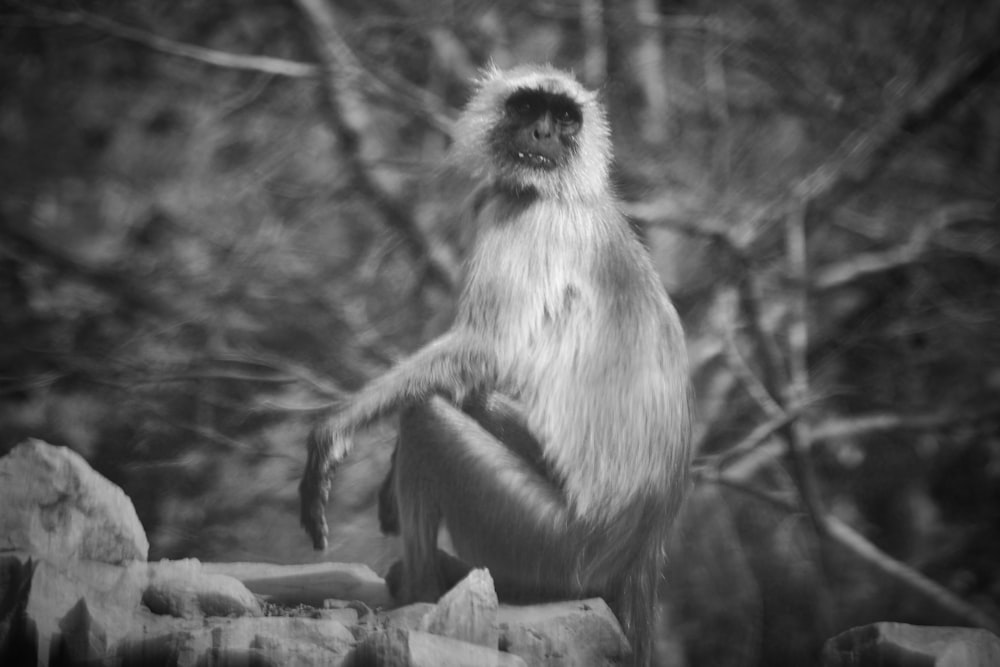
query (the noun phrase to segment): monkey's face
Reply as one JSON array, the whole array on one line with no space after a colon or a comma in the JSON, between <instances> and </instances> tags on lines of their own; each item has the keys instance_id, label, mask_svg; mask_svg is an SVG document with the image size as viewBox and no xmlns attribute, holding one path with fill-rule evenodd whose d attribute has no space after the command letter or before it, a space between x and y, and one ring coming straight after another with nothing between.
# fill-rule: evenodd
<instances>
[{"instance_id":1,"label":"monkey's face","mask_svg":"<svg viewBox=\"0 0 1000 667\"><path fill-rule=\"evenodd\" d=\"M495 126L490 138L491 148L498 165L544 171L550 171L566 166L577 150L577 138L583 122L583 115L580 106L567 95L534 89L518 89L505 102L502 120Z\"/></svg>"},{"instance_id":2,"label":"monkey's face","mask_svg":"<svg viewBox=\"0 0 1000 667\"><path fill-rule=\"evenodd\" d=\"M564 199L599 198L607 196L608 188L607 176L611 155L609 130L605 114L594 92L588 91L569 74L548 66L520 66L508 71L491 68L484 71L477 90L457 122L451 158L453 164L488 183L502 185L548 197Z\"/></svg>"}]
</instances>

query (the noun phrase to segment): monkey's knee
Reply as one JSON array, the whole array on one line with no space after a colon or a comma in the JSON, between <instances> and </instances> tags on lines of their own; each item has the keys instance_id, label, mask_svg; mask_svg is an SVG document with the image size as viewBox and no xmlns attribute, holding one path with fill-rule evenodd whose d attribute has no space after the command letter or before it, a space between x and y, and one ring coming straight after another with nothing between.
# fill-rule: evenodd
<instances>
[{"instance_id":1,"label":"monkey's knee","mask_svg":"<svg viewBox=\"0 0 1000 667\"><path fill-rule=\"evenodd\" d=\"M401 412L399 422L399 436L401 441L412 442L423 442L430 438L440 437L443 429L447 428L447 424L455 419L456 415L462 414L459 409L440 396L433 396L425 400L410 405Z\"/></svg>"}]
</instances>

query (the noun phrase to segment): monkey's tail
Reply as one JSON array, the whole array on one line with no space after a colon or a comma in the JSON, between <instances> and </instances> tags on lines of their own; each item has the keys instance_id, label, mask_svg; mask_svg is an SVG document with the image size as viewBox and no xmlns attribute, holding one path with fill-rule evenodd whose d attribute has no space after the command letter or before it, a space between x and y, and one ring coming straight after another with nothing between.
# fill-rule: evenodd
<instances>
[{"instance_id":1,"label":"monkey's tail","mask_svg":"<svg viewBox=\"0 0 1000 667\"><path fill-rule=\"evenodd\" d=\"M311 430L307 444L308 452L306 466L299 486L300 506L300 522L310 537L316 550L325 550L327 546L328 527L325 516L325 508L328 498L331 484L330 480L333 464L332 459L336 439L326 419Z\"/></svg>"}]
</instances>

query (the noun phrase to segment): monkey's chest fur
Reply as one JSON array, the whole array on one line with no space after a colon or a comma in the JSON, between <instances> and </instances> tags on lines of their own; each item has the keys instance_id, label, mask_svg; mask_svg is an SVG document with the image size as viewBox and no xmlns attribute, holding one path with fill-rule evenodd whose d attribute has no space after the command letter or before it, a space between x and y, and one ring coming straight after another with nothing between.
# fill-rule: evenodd
<instances>
[{"instance_id":1,"label":"monkey's chest fur","mask_svg":"<svg viewBox=\"0 0 1000 667\"><path fill-rule=\"evenodd\" d=\"M518 399L526 407L529 427L542 444L546 461L563 479L567 497L581 516L611 516L639 494L652 496L663 491L673 455L669 443L660 441L671 419L681 419L669 413L683 378L673 378L675 361L663 353L664 334L681 328L644 251L615 210L540 198L518 211L499 196L480 210L479 233L469 264L456 327L469 327L492 350L498 371L498 390Z\"/></svg>"}]
</instances>

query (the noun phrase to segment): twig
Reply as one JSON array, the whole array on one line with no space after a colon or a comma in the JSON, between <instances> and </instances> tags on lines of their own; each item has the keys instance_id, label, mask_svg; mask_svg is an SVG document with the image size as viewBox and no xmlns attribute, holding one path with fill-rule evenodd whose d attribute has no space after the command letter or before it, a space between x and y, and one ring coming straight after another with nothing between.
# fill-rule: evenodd
<instances>
[{"instance_id":1,"label":"twig","mask_svg":"<svg viewBox=\"0 0 1000 667\"><path fill-rule=\"evenodd\" d=\"M768 416L772 420L783 419L788 415L766 383L762 382L750 367L740 350L732 327L726 327L725 334L725 357L728 363L728 367L740 382L748 393ZM726 317L726 321L735 321L739 300L738 290L726 288L722 296L733 311L733 317Z\"/></svg>"},{"instance_id":2,"label":"twig","mask_svg":"<svg viewBox=\"0 0 1000 667\"><path fill-rule=\"evenodd\" d=\"M19 259L27 256L30 261L38 261L58 270L75 276L98 289L119 299L131 309L164 317L171 317L177 314L175 307L152 292L144 291L136 287L136 281L130 279L126 273L107 269L85 263L51 246L32 234L15 229L0 214L0 238L4 239L0 247L0 253Z\"/></svg>"},{"instance_id":3,"label":"twig","mask_svg":"<svg viewBox=\"0 0 1000 667\"><path fill-rule=\"evenodd\" d=\"M955 58L911 93L908 102L901 108L891 110L874 127L851 136L844 142L838 152L841 157L821 167L802 180L795 188L795 196L811 203L838 198L845 191L869 182L898 151L905 142L946 116L954 107L968 96L979 83L987 79L1000 65L1000 41L994 38L1000 31L998 25L984 31L987 36L978 50L971 50Z\"/></svg>"},{"instance_id":4,"label":"twig","mask_svg":"<svg viewBox=\"0 0 1000 667\"><path fill-rule=\"evenodd\" d=\"M736 445L719 453L714 462L715 467L721 470L753 451L777 433L789 425L799 415L795 413L782 413L767 421L759 424Z\"/></svg>"},{"instance_id":5,"label":"twig","mask_svg":"<svg viewBox=\"0 0 1000 667\"><path fill-rule=\"evenodd\" d=\"M230 53L177 41L82 10L71 12L35 7L19 1L22 7L37 19L46 23L70 26L80 25L120 39L130 41L159 52L216 67L254 72L292 78L318 78L322 70L315 64L274 57ZM389 72L379 74L364 68L358 62L356 66L366 74L360 78L366 91L396 108L402 105L429 125L446 136L450 136L453 124L451 115L439 97Z\"/></svg>"},{"instance_id":6,"label":"twig","mask_svg":"<svg viewBox=\"0 0 1000 667\"><path fill-rule=\"evenodd\" d=\"M944 609L973 624L1000 634L1000 621L963 600L953 593L916 570L908 566L879 549L850 526L833 516L827 516L825 521L828 535L863 560L873 565L886 574L925 596Z\"/></svg>"},{"instance_id":7,"label":"twig","mask_svg":"<svg viewBox=\"0 0 1000 667\"><path fill-rule=\"evenodd\" d=\"M332 380L317 375L307 368L303 366L284 359L258 353L248 354L229 354L217 356L216 360L225 363L233 363L259 366L275 371L301 383L308 384L319 393L323 395L338 398L346 394L345 390Z\"/></svg>"},{"instance_id":8,"label":"twig","mask_svg":"<svg viewBox=\"0 0 1000 667\"><path fill-rule=\"evenodd\" d=\"M238 372L206 370L186 373L178 373L159 375L152 375L129 379L128 384L136 386L175 383L198 382L210 380L241 382L253 382L279 384L290 384L296 382L297 378L289 376L264 376Z\"/></svg>"},{"instance_id":9,"label":"twig","mask_svg":"<svg viewBox=\"0 0 1000 667\"><path fill-rule=\"evenodd\" d=\"M925 415L874 414L828 420L816 425L812 432L813 441L857 438L888 431L903 430L927 430L944 427L953 424L1000 418L1000 409L995 408L974 412L955 412L949 411Z\"/></svg>"},{"instance_id":10,"label":"twig","mask_svg":"<svg viewBox=\"0 0 1000 667\"><path fill-rule=\"evenodd\" d=\"M996 214L996 205L989 203L963 202L957 205L946 207L936 213L929 222L918 224L908 240L897 246L881 252L862 253L842 262L838 262L824 268L813 281L813 289L826 290L836 288L864 278L870 274L883 272L916 263L931 244L935 234L958 222L969 220L991 220Z\"/></svg>"},{"instance_id":11,"label":"twig","mask_svg":"<svg viewBox=\"0 0 1000 667\"><path fill-rule=\"evenodd\" d=\"M984 36L975 48L952 59L949 64L912 91L905 103L888 111L872 127L853 133L844 140L831 158L802 179L792 190L789 197L780 198L771 204L758 216L757 235L762 242L771 228L782 221L799 206L805 205L816 211L822 210L832 202L841 200L855 190L868 184L877 176L908 141L943 118L970 94L1000 66L1000 41L994 37L1000 32L999 23L982 30Z\"/></svg>"},{"instance_id":12,"label":"twig","mask_svg":"<svg viewBox=\"0 0 1000 667\"><path fill-rule=\"evenodd\" d=\"M808 401L809 389L808 347L808 271L806 222L809 206L804 201L798 210L785 218L786 250L792 282L790 320L788 328L789 374L788 394L785 403L786 410L802 410ZM788 439L788 451L791 462L791 469L808 515L817 533L821 538L825 536L827 525L823 519L825 511L817 477L810 456L811 441L808 423L801 417L792 421L784 429Z\"/></svg>"},{"instance_id":13,"label":"twig","mask_svg":"<svg viewBox=\"0 0 1000 667\"><path fill-rule=\"evenodd\" d=\"M18 3L37 18L47 22L63 25L82 25L118 38L140 44L153 50L219 67L257 72L294 78L312 78L319 75L319 68L313 64L272 57L229 53L175 41L153 33L132 27L80 9L71 12L39 7L25 3Z\"/></svg>"},{"instance_id":14,"label":"twig","mask_svg":"<svg viewBox=\"0 0 1000 667\"><path fill-rule=\"evenodd\" d=\"M872 565L892 578L924 596L959 618L996 633L1000 632L1000 620L966 602L940 584L876 547L862 535L841 520L825 513L821 518L825 526L824 533L863 561ZM765 492L738 479L733 479L725 475L711 475L706 472L700 476L706 481L718 483L793 513L800 511L793 503Z\"/></svg>"},{"instance_id":15,"label":"twig","mask_svg":"<svg viewBox=\"0 0 1000 667\"><path fill-rule=\"evenodd\" d=\"M603 0L582 0L579 4L579 19L583 36L584 51L583 62L584 79L589 86L597 86L607 78L607 41L605 31L605 16Z\"/></svg>"},{"instance_id":16,"label":"twig","mask_svg":"<svg viewBox=\"0 0 1000 667\"><path fill-rule=\"evenodd\" d=\"M745 328L756 350L761 369L762 383L768 395L778 401L782 395L781 388L781 366L778 352L774 349L773 344L762 322L756 285L752 272L746 267L736 287L738 307L743 316Z\"/></svg>"},{"instance_id":17,"label":"twig","mask_svg":"<svg viewBox=\"0 0 1000 667\"><path fill-rule=\"evenodd\" d=\"M344 154L355 189L371 203L379 214L384 224L399 233L412 257L424 265L428 279L449 291L455 283L455 270L440 263L431 252L430 245L414 219L392 195L379 185L366 168L359 154L361 139L359 133L345 121L342 99L346 91L357 91L361 74L360 64L336 28L336 22L328 5L321 0L295 0L311 34L313 46L323 74L320 80L324 94L323 98L327 111L325 118L333 131Z\"/></svg>"}]
</instances>

